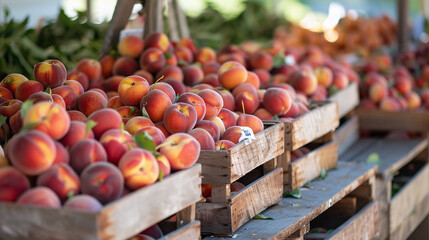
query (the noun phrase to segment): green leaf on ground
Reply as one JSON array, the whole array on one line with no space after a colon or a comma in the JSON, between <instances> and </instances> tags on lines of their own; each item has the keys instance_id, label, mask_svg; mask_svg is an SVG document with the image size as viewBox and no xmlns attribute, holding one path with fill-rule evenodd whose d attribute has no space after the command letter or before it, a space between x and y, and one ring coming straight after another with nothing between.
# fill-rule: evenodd
<instances>
[{"instance_id":1,"label":"green leaf on ground","mask_svg":"<svg viewBox=\"0 0 429 240\"><path fill-rule=\"evenodd\" d=\"M328 175L327 171L323 168L321 168L320 176L322 179L326 179Z\"/></svg>"},{"instance_id":2,"label":"green leaf on ground","mask_svg":"<svg viewBox=\"0 0 429 240\"><path fill-rule=\"evenodd\" d=\"M379 153L371 153L366 160L366 163L369 164L380 164L381 162L381 160L378 154Z\"/></svg>"},{"instance_id":3,"label":"green leaf on ground","mask_svg":"<svg viewBox=\"0 0 429 240\"><path fill-rule=\"evenodd\" d=\"M284 198L290 197L298 199L301 199L302 195L302 193L300 189L298 189L300 188L296 189L291 192L285 192L283 195Z\"/></svg>"},{"instance_id":4,"label":"green leaf on ground","mask_svg":"<svg viewBox=\"0 0 429 240\"><path fill-rule=\"evenodd\" d=\"M252 218L254 219L269 220L275 220L273 218L264 216L263 214L258 214Z\"/></svg>"}]
</instances>

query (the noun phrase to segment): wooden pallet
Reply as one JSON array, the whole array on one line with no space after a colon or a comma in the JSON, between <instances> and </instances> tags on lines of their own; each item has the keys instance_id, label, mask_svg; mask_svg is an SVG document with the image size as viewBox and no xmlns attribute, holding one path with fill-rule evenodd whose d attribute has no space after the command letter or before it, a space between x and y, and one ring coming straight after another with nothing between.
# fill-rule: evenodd
<instances>
[{"instance_id":1,"label":"wooden pallet","mask_svg":"<svg viewBox=\"0 0 429 240\"><path fill-rule=\"evenodd\" d=\"M284 173L284 177L285 191L291 191L296 189L302 186L308 182L314 179L318 178L323 170L327 171L336 168L337 164L338 156L338 141L330 141L314 149L309 153L298 159L292 162L288 161L288 171ZM290 152L287 152L287 158L291 159L290 158Z\"/></svg>"},{"instance_id":2,"label":"wooden pallet","mask_svg":"<svg viewBox=\"0 0 429 240\"><path fill-rule=\"evenodd\" d=\"M342 118L352 111L354 109L359 105L359 91L358 84L353 82L350 85L331 96L327 99L338 104L339 113L339 117Z\"/></svg>"},{"instance_id":3,"label":"wooden pallet","mask_svg":"<svg viewBox=\"0 0 429 240\"><path fill-rule=\"evenodd\" d=\"M239 239L253 240L260 239L303 239L304 235L308 232L311 226L311 221L342 200L348 198L366 199L369 202L363 206L354 217L354 220L347 221L337 228L339 234L344 234L359 225L356 221L363 222L362 218L368 219L368 228L360 232L356 231L356 234L360 234L357 239L363 239L366 233L371 239L373 233L377 231L376 216L365 218L363 214L368 214L368 208L373 209L371 200L374 195L375 174L377 170L377 166L365 164L340 162L338 170L329 171L327 178L323 180L318 179L310 183L310 188L302 190L302 199L288 198L283 198L281 202L262 212L264 216L273 218L273 220L262 220L252 219L241 227L231 238L238 240ZM203 239L222 239L211 236ZM376 215L376 210L371 212Z\"/></svg>"},{"instance_id":4,"label":"wooden pallet","mask_svg":"<svg viewBox=\"0 0 429 240\"><path fill-rule=\"evenodd\" d=\"M380 159L379 168L377 173L376 196L379 206L380 226L389 226L381 229L380 234L381 239L406 239L413 231L426 217L429 213L429 190L427 186L429 179L428 150L428 140L424 139L413 139L409 140L397 139L360 139L347 152L343 158L348 161L365 162L370 154L377 153ZM407 177L405 184L396 195L392 197L392 185L398 182L398 177L395 177L395 172L402 171L409 162L422 167L414 175Z\"/></svg>"},{"instance_id":5,"label":"wooden pallet","mask_svg":"<svg viewBox=\"0 0 429 240\"><path fill-rule=\"evenodd\" d=\"M350 116L352 117L346 118L345 118L343 123L339 125L341 126L335 131L334 135L334 139L339 143L338 151L338 155L341 156L346 152L346 150L352 146L354 142L358 140L359 136L359 121L358 116L354 115Z\"/></svg>"},{"instance_id":6,"label":"wooden pallet","mask_svg":"<svg viewBox=\"0 0 429 240\"><path fill-rule=\"evenodd\" d=\"M201 199L201 167L199 163L190 168L177 172L154 184L143 188L105 206L102 210L94 213L64 209L56 209L19 205L12 203L0 203L0 239L56 239L60 240L77 239L84 240L89 239L122 240L133 236L177 212L179 226L190 224L168 235L166 239L179 239L175 237L187 232L187 236L198 236L190 239L199 239L199 225L195 220L195 203Z\"/></svg>"},{"instance_id":7,"label":"wooden pallet","mask_svg":"<svg viewBox=\"0 0 429 240\"><path fill-rule=\"evenodd\" d=\"M381 130L385 131L398 130L410 131L423 132L429 132L429 111L412 111L392 112L377 110L371 110L359 109L355 112L359 117L359 125L362 130Z\"/></svg>"}]
</instances>

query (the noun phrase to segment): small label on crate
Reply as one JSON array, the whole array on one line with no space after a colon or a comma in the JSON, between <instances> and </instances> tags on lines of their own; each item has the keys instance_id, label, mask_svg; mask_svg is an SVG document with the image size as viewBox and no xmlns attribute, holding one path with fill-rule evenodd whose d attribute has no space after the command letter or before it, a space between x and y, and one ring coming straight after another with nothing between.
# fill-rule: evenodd
<instances>
[{"instance_id":1,"label":"small label on crate","mask_svg":"<svg viewBox=\"0 0 429 240\"><path fill-rule=\"evenodd\" d=\"M239 137L239 142L244 141L246 145L250 144L252 139L256 139L252 129L248 127L240 127L242 133L240 139Z\"/></svg>"},{"instance_id":2,"label":"small label on crate","mask_svg":"<svg viewBox=\"0 0 429 240\"><path fill-rule=\"evenodd\" d=\"M120 39L121 39L129 35L134 35L142 37L143 35L143 28L136 28L132 29L125 29L120 32Z\"/></svg>"}]
</instances>

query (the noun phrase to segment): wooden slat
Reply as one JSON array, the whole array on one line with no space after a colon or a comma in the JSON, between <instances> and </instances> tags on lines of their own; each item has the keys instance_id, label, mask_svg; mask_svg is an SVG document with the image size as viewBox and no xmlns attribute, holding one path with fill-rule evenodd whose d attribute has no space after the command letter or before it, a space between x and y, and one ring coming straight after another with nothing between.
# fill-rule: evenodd
<instances>
[{"instance_id":1,"label":"wooden slat","mask_svg":"<svg viewBox=\"0 0 429 240\"><path fill-rule=\"evenodd\" d=\"M353 116L349 119L336 130L334 136L335 134L335 140L338 142L339 146L338 151L338 155L341 156L352 146L354 142L358 140L359 136L359 131L358 118L357 116Z\"/></svg>"},{"instance_id":2,"label":"wooden slat","mask_svg":"<svg viewBox=\"0 0 429 240\"><path fill-rule=\"evenodd\" d=\"M387 239L389 235L389 207L391 196L391 188L392 176L388 175L383 177L380 176L376 177L375 192L375 199L378 205L379 219L379 233L380 239Z\"/></svg>"},{"instance_id":3,"label":"wooden slat","mask_svg":"<svg viewBox=\"0 0 429 240\"><path fill-rule=\"evenodd\" d=\"M205 150L200 152L200 156L197 162L202 164L203 183L216 184L228 184L235 181L257 167L284 153L284 125L278 122L274 123L266 123L270 126L263 131L255 135L256 139L251 141L247 146L245 142L240 142L233 147L227 150L217 151L209 151Z\"/></svg>"},{"instance_id":4,"label":"wooden slat","mask_svg":"<svg viewBox=\"0 0 429 240\"><path fill-rule=\"evenodd\" d=\"M201 225L199 221L194 221L192 222L187 224L168 234L163 237L158 239L159 240L185 240L183 239L190 240L199 240L201 236L200 235L200 225Z\"/></svg>"},{"instance_id":5,"label":"wooden slat","mask_svg":"<svg viewBox=\"0 0 429 240\"><path fill-rule=\"evenodd\" d=\"M265 216L273 218L275 220L260 220L252 219L234 233L234 239L244 239L248 240L265 239L285 239L333 205L369 179L377 170L377 166L355 163L346 163L342 162L338 164L338 170L329 171L327 178L323 180L318 179L310 183L310 189L302 191L302 199L286 198L282 199L280 203L269 208L261 213ZM206 239L220 239L222 238L209 237Z\"/></svg>"},{"instance_id":6,"label":"wooden slat","mask_svg":"<svg viewBox=\"0 0 429 240\"><path fill-rule=\"evenodd\" d=\"M182 38L186 38L190 37L189 29L188 26L187 22L186 17L177 0L173 0L173 4L175 8L179 26L181 35Z\"/></svg>"},{"instance_id":7,"label":"wooden slat","mask_svg":"<svg viewBox=\"0 0 429 240\"><path fill-rule=\"evenodd\" d=\"M378 110L367 110L359 109L355 112L359 117L359 125L361 129L366 130L401 130L410 131L429 132L429 111L412 111L394 112L390 112Z\"/></svg>"},{"instance_id":8,"label":"wooden slat","mask_svg":"<svg viewBox=\"0 0 429 240\"><path fill-rule=\"evenodd\" d=\"M418 204L429 195L429 188L426 186L429 182L429 165L426 165L410 182L405 185L395 197L391 200L390 209L390 232L394 232L399 225L411 214L415 214L414 212Z\"/></svg>"},{"instance_id":9,"label":"wooden slat","mask_svg":"<svg viewBox=\"0 0 429 240\"><path fill-rule=\"evenodd\" d=\"M177 26L176 21L176 15L174 7L172 0L167 0L168 8L168 16L167 21L168 19L168 24L170 35L170 40L174 42L176 42L180 40Z\"/></svg>"},{"instance_id":10,"label":"wooden slat","mask_svg":"<svg viewBox=\"0 0 429 240\"><path fill-rule=\"evenodd\" d=\"M231 196L228 203L197 203L196 218L201 221L202 227L202 232L224 235L230 235L238 228L257 214L276 203L282 198L283 190L282 179L283 177L281 168L278 168L258 179L239 192Z\"/></svg>"},{"instance_id":11,"label":"wooden slat","mask_svg":"<svg viewBox=\"0 0 429 240\"><path fill-rule=\"evenodd\" d=\"M337 103L338 105L339 113L339 117L342 118L354 109L359 105L359 93L358 84L352 82L350 85L334 94L328 99L330 100Z\"/></svg>"},{"instance_id":12,"label":"wooden slat","mask_svg":"<svg viewBox=\"0 0 429 240\"><path fill-rule=\"evenodd\" d=\"M322 168L326 171L330 170L336 167L338 159L338 144L336 141L330 142L332 143L325 144L320 147L315 149L301 158L294 161L289 164L288 185L287 190L291 191L320 176Z\"/></svg>"}]
</instances>

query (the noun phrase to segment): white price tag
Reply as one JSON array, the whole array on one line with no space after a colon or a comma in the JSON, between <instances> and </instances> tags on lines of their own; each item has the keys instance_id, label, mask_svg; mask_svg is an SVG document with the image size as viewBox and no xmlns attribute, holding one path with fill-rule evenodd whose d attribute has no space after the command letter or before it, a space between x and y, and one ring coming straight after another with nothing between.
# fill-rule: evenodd
<instances>
[{"instance_id":1,"label":"white price tag","mask_svg":"<svg viewBox=\"0 0 429 240\"><path fill-rule=\"evenodd\" d=\"M129 35L134 35L138 36L143 37L143 28L136 28L132 29L125 29L120 32L120 39L121 39Z\"/></svg>"},{"instance_id":2,"label":"white price tag","mask_svg":"<svg viewBox=\"0 0 429 240\"><path fill-rule=\"evenodd\" d=\"M286 65L290 65L291 66L296 64L296 62L295 57L291 55L287 55L286 57L285 55L284 61Z\"/></svg>"},{"instance_id":3,"label":"white price tag","mask_svg":"<svg viewBox=\"0 0 429 240\"><path fill-rule=\"evenodd\" d=\"M252 129L248 127L240 127L242 133L240 139L239 137L239 142L244 141L246 145L250 144L252 139L256 139Z\"/></svg>"}]
</instances>

